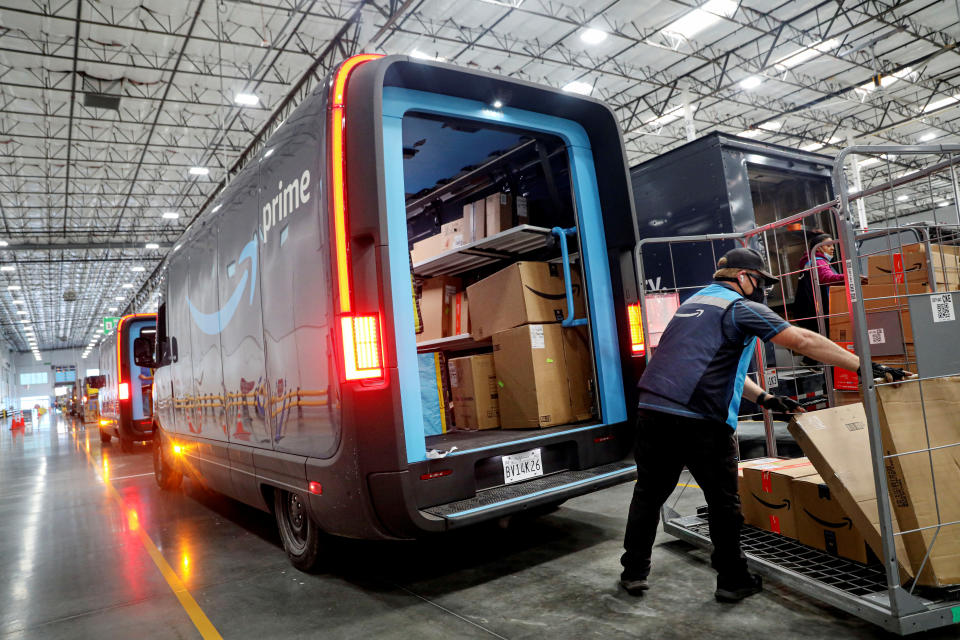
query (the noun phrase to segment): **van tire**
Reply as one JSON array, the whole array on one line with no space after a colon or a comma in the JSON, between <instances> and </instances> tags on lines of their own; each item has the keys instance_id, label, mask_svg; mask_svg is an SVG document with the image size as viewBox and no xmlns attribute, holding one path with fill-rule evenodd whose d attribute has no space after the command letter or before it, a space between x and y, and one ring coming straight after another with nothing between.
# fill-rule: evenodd
<instances>
[{"instance_id":1,"label":"van tire","mask_svg":"<svg viewBox=\"0 0 960 640\"><path fill-rule=\"evenodd\" d=\"M320 563L321 540L322 534L318 526L310 518L302 497L298 494L277 489L274 493L274 510L281 539L287 555L292 565L300 571L313 572L317 570Z\"/></svg>"},{"instance_id":2,"label":"van tire","mask_svg":"<svg viewBox=\"0 0 960 640\"><path fill-rule=\"evenodd\" d=\"M101 429L99 432L100 436L101 443L110 443L112 438L110 434Z\"/></svg>"},{"instance_id":3,"label":"van tire","mask_svg":"<svg viewBox=\"0 0 960 640\"><path fill-rule=\"evenodd\" d=\"M134 444L133 440L127 438L119 437L121 451L125 453L134 453Z\"/></svg>"},{"instance_id":4,"label":"van tire","mask_svg":"<svg viewBox=\"0 0 960 640\"><path fill-rule=\"evenodd\" d=\"M153 462L155 479L159 487L165 491L172 491L178 489L182 481L182 471L170 462L164 454L164 448L162 443L162 439L158 434L153 441Z\"/></svg>"}]
</instances>

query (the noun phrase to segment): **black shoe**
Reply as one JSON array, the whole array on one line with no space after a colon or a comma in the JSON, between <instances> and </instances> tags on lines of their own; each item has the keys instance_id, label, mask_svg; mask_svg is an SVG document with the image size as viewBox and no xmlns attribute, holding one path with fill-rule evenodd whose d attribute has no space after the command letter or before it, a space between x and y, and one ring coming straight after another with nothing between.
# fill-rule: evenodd
<instances>
[{"instance_id":1,"label":"black shoe","mask_svg":"<svg viewBox=\"0 0 960 640\"><path fill-rule=\"evenodd\" d=\"M735 579L729 580L718 576L715 597L718 602L735 603L762 591L762 576L750 574L746 574Z\"/></svg>"},{"instance_id":2,"label":"black shoe","mask_svg":"<svg viewBox=\"0 0 960 640\"><path fill-rule=\"evenodd\" d=\"M619 584L630 596L640 596L649 589L648 582L646 578L631 579L621 578Z\"/></svg>"}]
</instances>

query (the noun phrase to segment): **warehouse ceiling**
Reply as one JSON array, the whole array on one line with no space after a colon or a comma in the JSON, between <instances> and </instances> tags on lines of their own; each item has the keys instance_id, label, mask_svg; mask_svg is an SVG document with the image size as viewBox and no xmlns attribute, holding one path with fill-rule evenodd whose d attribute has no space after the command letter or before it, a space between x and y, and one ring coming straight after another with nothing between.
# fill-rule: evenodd
<instances>
[{"instance_id":1,"label":"warehouse ceiling","mask_svg":"<svg viewBox=\"0 0 960 640\"><path fill-rule=\"evenodd\" d=\"M190 222L230 176L236 173L287 113L339 60L359 51L402 54L448 62L575 91L606 101L620 120L631 165L714 130L832 155L852 141L858 144L959 143L960 67L958 4L953 1L745 1L599 0L567 3L549 0L373 0L365 1L282 0L2 0L0 6L0 216L0 329L15 350L29 350L35 335L39 350L94 344L103 317L156 304L147 280ZM863 168L867 185L892 169L885 161ZM893 158L899 172L915 162Z\"/></svg>"}]
</instances>

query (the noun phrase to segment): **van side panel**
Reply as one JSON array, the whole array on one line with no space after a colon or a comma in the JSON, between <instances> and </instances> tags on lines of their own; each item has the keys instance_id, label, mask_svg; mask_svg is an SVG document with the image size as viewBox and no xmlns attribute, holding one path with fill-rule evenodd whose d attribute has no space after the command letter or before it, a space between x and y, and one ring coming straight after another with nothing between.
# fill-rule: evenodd
<instances>
[{"instance_id":1,"label":"van side panel","mask_svg":"<svg viewBox=\"0 0 960 640\"><path fill-rule=\"evenodd\" d=\"M172 375L173 413L173 423L164 425L165 429L187 435L196 433L191 406L193 391L192 351L191 346L191 321L186 301L190 262L187 252L181 249L170 262L168 273L168 335L177 342L177 360L170 366Z\"/></svg>"},{"instance_id":2,"label":"van side panel","mask_svg":"<svg viewBox=\"0 0 960 640\"><path fill-rule=\"evenodd\" d=\"M201 459L202 471L213 488L229 493L231 485L227 444L228 440L223 405L224 395L219 333L224 314L220 312L221 306L218 291L217 228L218 220L214 220L192 240L189 249L190 271L186 302L191 322L191 346L193 366L193 412L195 433L203 439L197 446L197 454Z\"/></svg>"},{"instance_id":3,"label":"van side panel","mask_svg":"<svg viewBox=\"0 0 960 640\"><path fill-rule=\"evenodd\" d=\"M331 399L331 381L335 379L330 338L331 324L331 263L326 212L322 202L327 193L319 187L325 178L321 162L324 140L324 102L316 96L295 111L271 140L271 153L260 162L260 218L263 321L267 377L270 393L268 414L277 451L328 459L335 452L340 436L340 421Z\"/></svg>"}]
</instances>

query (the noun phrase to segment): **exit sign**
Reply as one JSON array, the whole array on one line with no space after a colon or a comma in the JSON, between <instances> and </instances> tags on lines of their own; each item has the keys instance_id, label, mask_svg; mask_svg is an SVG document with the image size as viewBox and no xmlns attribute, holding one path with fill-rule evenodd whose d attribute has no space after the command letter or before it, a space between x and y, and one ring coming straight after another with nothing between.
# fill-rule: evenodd
<instances>
[{"instance_id":1,"label":"exit sign","mask_svg":"<svg viewBox=\"0 0 960 640\"><path fill-rule=\"evenodd\" d=\"M103 317L103 330L105 335L108 335L114 331L120 319L119 317Z\"/></svg>"}]
</instances>

